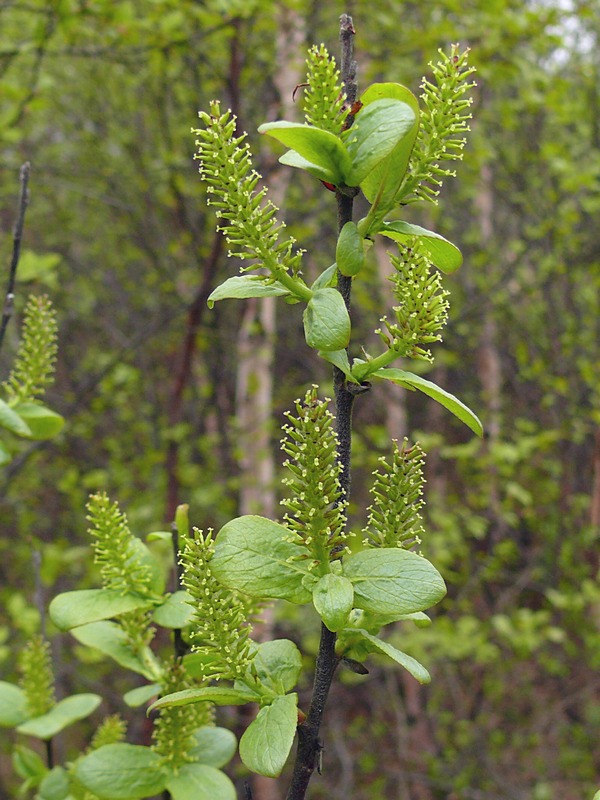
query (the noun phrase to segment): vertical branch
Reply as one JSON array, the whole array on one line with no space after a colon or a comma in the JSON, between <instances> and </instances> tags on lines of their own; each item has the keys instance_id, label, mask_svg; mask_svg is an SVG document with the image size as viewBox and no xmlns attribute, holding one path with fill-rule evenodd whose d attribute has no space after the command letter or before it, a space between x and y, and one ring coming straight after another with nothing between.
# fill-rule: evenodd
<instances>
[{"instance_id":1,"label":"vertical branch","mask_svg":"<svg viewBox=\"0 0 600 800\"><path fill-rule=\"evenodd\" d=\"M27 161L20 169L20 190L17 211L17 217L13 233L13 248L7 289L0 326L0 350L2 346L6 329L12 315L14 303L14 290L16 275L20 254L25 215L29 199L28 185L30 173L30 165Z\"/></svg>"},{"instance_id":2,"label":"vertical branch","mask_svg":"<svg viewBox=\"0 0 600 800\"><path fill-rule=\"evenodd\" d=\"M298 728L298 745L292 778L286 800L303 800L310 780L317 765L322 746L319 735L328 695L339 660L335 652L336 635L322 624L319 650L316 661L312 698L306 719ZM351 438L352 408L356 392L349 389L343 373L334 367L333 371L338 441L338 460L341 466L340 483L345 498L349 498L351 469ZM357 95L356 63L353 59L353 37L355 33L351 17L344 13L340 19L340 35L342 55L341 64L341 75L348 103L353 104ZM336 191L338 214L338 231L347 222L352 220L353 199L357 192L353 190L349 193ZM351 279L338 273L338 288L349 312L351 303ZM350 114L346 125L351 126L353 120Z\"/></svg>"}]
</instances>

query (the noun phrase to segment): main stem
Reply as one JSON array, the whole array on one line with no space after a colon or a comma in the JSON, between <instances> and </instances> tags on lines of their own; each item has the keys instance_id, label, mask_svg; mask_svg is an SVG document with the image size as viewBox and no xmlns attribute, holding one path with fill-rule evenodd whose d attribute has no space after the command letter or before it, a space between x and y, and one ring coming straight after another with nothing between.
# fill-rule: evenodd
<instances>
[{"instance_id":1,"label":"main stem","mask_svg":"<svg viewBox=\"0 0 600 800\"><path fill-rule=\"evenodd\" d=\"M339 660L335 652L336 635L322 624L319 649L316 661L312 698L306 719L298 728L298 745L292 778L286 800L304 800L308 785L319 760L323 745L318 737L330 688ZM338 442L337 458L341 467L340 484L345 499L349 499L351 474L351 454L352 410L355 393L349 390L344 374L334 366L333 374ZM340 19L340 37L342 49L341 74L348 102L351 106L356 98L356 64L352 58L352 39L354 32L351 17L343 13ZM353 217L353 198L337 191L338 221L338 232ZM338 288L350 312L352 279L338 273Z\"/></svg>"}]
</instances>

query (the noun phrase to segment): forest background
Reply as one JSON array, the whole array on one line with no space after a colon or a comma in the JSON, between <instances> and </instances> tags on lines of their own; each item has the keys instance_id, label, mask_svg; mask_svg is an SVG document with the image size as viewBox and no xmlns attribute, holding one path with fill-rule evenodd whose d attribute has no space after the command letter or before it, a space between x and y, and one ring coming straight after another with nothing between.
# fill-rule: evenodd
<instances>
[{"instance_id":1,"label":"forest background","mask_svg":"<svg viewBox=\"0 0 600 800\"><path fill-rule=\"evenodd\" d=\"M369 504L363 485L392 437L418 439L428 453L425 552L441 571L450 589L430 628L402 638L402 647L428 665L434 681L423 688L409 675L375 661L367 678L343 676L332 689L325 726L325 772L311 787L315 798L430 800L582 800L599 788L600 593L597 582L600 520L600 3L578 1L471 0L335 2L248 0L33 0L0 3L0 262L8 275L20 164L32 162L31 193L17 293L17 323L27 292L48 293L58 312L60 333L56 380L46 402L68 420L62 435L49 442L23 445L0 475L0 678L14 681L17 650L43 626L52 640L59 695L79 690L103 693L106 713L118 709L132 678L53 629L43 617L49 600L60 591L95 586L83 509L89 492L104 489L122 505L136 534L168 528L177 503L189 502L193 524L217 529L236 513L277 514L278 432L275 421L312 382L331 395L331 371L303 346L296 306L276 315L272 299L228 302L207 310L206 297L238 265L227 260L192 159L197 112L217 96L239 116L275 202L284 206L290 233L311 246L305 269L316 275L330 263L336 235L331 195L313 179L280 166L273 147L255 134L261 121L301 115L291 96L304 77L307 47L321 41L337 54L338 16L345 10L354 16L360 88L380 79L402 82L416 92L427 63L453 42L472 48L471 61L478 69L472 133L456 180L446 182L441 206L413 209L410 220L433 228L460 246L466 263L444 282L453 302L445 342L427 376L457 395L482 416L487 438L478 440L433 401L378 386L357 410L352 504ZM278 610L274 625L310 656L318 644L317 620ZM388 291L375 250L370 291L354 324L368 333L376 323L367 314ZM10 736L0 743L0 797L11 797ZM0 364L4 379L16 349L18 326L13 320ZM144 740L143 715L129 710L131 732ZM79 747L74 733L64 749Z\"/></svg>"}]
</instances>

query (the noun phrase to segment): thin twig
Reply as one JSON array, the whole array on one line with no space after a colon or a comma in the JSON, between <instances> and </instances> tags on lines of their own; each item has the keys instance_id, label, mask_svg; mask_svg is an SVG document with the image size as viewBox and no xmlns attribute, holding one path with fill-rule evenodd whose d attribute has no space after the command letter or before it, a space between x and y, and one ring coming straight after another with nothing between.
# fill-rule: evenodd
<instances>
[{"instance_id":1,"label":"thin twig","mask_svg":"<svg viewBox=\"0 0 600 800\"><path fill-rule=\"evenodd\" d=\"M20 255L25 216L29 200L29 194L28 185L30 173L30 163L26 162L22 166L20 172L20 190L17 211L17 217L13 233L13 247L8 284L0 327L0 350L2 346L6 329L12 315L14 306L14 291L16 276Z\"/></svg>"}]
</instances>

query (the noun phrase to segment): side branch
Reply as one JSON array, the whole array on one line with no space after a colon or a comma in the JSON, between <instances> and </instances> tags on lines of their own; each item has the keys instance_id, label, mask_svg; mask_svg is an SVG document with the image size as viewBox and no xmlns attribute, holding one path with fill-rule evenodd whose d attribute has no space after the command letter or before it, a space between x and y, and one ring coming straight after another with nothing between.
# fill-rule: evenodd
<instances>
[{"instance_id":1,"label":"side branch","mask_svg":"<svg viewBox=\"0 0 600 800\"><path fill-rule=\"evenodd\" d=\"M17 217L13 233L13 248L9 274L9 280L2 315L2 320L0 324L0 349L2 346L6 329L13 312L14 302L14 289L17 269L19 261L26 209L29 201L28 185L30 173L30 163L26 161L20 169L20 189L17 212Z\"/></svg>"}]
</instances>

